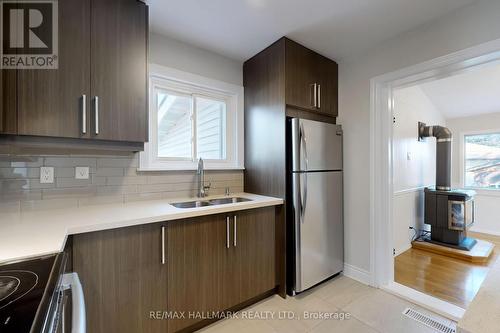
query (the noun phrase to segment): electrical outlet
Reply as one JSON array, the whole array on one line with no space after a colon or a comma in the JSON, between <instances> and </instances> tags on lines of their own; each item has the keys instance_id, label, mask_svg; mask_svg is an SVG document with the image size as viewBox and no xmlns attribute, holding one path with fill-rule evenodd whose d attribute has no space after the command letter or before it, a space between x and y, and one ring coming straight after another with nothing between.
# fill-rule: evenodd
<instances>
[{"instance_id":1,"label":"electrical outlet","mask_svg":"<svg viewBox=\"0 0 500 333\"><path fill-rule=\"evenodd\" d=\"M54 183L54 167L40 167L40 183Z\"/></svg>"},{"instance_id":2,"label":"electrical outlet","mask_svg":"<svg viewBox=\"0 0 500 333\"><path fill-rule=\"evenodd\" d=\"M75 167L75 179L89 179L89 167Z\"/></svg>"}]
</instances>

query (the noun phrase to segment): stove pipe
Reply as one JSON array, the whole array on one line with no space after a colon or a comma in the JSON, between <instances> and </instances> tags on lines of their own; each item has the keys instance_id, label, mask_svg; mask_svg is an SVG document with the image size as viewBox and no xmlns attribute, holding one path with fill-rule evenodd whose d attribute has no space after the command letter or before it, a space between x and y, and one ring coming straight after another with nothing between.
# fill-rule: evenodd
<instances>
[{"instance_id":1,"label":"stove pipe","mask_svg":"<svg viewBox=\"0 0 500 333\"><path fill-rule=\"evenodd\" d=\"M436 149L436 190L451 191L451 155L452 133L448 128L441 126L426 126L426 124L419 122L419 141L426 137L435 137L437 142Z\"/></svg>"}]
</instances>

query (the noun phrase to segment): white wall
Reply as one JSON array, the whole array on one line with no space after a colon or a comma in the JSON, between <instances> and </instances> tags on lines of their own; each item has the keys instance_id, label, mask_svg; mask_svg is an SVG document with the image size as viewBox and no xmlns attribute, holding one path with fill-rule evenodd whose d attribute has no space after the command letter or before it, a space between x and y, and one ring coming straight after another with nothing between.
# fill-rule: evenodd
<instances>
[{"instance_id":1,"label":"white wall","mask_svg":"<svg viewBox=\"0 0 500 333\"><path fill-rule=\"evenodd\" d=\"M430 185L435 183L435 159L436 143L434 138L428 138L423 141L418 141L418 122L420 121L430 125L440 125L445 126L446 122L444 117L423 92L419 86L407 87L409 88L399 89L394 91L394 114L396 121L393 127L393 134L394 192L406 191L417 188Z\"/></svg>"},{"instance_id":2,"label":"white wall","mask_svg":"<svg viewBox=\"0 0 500 333\"><path fill-rule=\"evenodd\" d=\"M361 271L369 271L370 267L370 211L369 190L370 178L369 174L370 156L369 145L370 129L370 78L419 63L488 41L500 38L500 0L488 0L475 3L447 15L415 30L381 44L376 48L359 56L341 61L339 68L339 106L340 114L339 121L344 128L345 209L345 258L346 264Z\"/></svg>"},{"instance_id":3,"label":"white wall","mask_svg":"<svg viewBox=\"0 0 500 333\"><path fill-rule=\"evenodd\" d=\"M243 85L243 73L242 69L243 63L195 46L161 35L154 33L150 33L150 62L164 66L173 68L226 82L239 85Z\"/></svg>"},{"instance_id":4,"label":"white wall","mask_svg":"<svg viewBox=\"0 0 500 333\"><path fill-rule=\"evenodd\" d=\"M423 213L424 203L423 188L435 183L435 162L436 143L433 137L420 142L417 139L417 125L419 121L423 122L429 125L446 125L444 117L435 107L419 86L413 86L394 91L394 114L396 121L393 127L393 141L394 185L393 226L394 246L397 255L411 247L411 239L415 232L409 229L409 225L419 230L424 229Z\"/></svg>"},{"instance_id":5,"label":"white wall","mask_svg":"<svg viewBox=\"0 0 500 333\"><path fill-rule=\"evenodd\" d=\"M475 116L451 119L447 119L447 124L453 134L452 169L452 182L454 187L463 187L461 176L463 170L461 166L463 164L461 151L463 148L462 141L462 134L478 131L500 131L500 112ZM498 207L500 207L500 192L495 190L477 190L476 205L476 222L472 229L474 231L483 232L493 234L500 235L500 219L498 216Z\"/></svg>"}]
</instances>

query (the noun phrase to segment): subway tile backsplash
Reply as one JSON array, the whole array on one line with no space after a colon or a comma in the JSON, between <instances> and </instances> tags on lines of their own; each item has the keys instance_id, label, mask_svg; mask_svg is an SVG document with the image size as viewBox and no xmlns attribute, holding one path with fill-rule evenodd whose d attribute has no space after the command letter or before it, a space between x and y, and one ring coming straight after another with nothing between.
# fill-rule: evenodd
<instances>
[{"instance_id":1,"label":"subway tile backsplash","mask_svg":"<svg viewBox=\"0 0 500 333\"><path fill-rule=\"evenodd\" d=\"M194 171L138 172L138 153L128 156L52 156L0 156L0 212L21 211L84 206L108 203L113 203L160 199L169 199L179 197L194 197L197 189L197 177ZM243 171L237 171L206 171L205 182L211 182L210 194L223 194L227 186L231 192L243 192ZM55 175L54 183L48 184L43 184L39 181L41 165L54 167ZM75 166L89 167L90 175L88 180L75 179Z\"/></svg>"}]
</instances>

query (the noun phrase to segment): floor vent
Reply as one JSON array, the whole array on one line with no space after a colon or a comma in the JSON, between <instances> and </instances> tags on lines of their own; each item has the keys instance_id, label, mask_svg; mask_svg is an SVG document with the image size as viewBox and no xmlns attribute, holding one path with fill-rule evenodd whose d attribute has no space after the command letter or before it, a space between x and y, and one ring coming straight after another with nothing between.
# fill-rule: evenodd
<instances>
[{"instance_id":1,"label":"floor vent","mask_svg":"<svg viewBox=\"0 0 500 333\"><path fill-rule=\"evenodd\" d=\"M441 320L438 318L434 318L426 314L424 314L413 309L408 308L403 311L404 315L429 327L439 332L444 333L456 333L456 328L449 324L447 320Z\"/></svg>"}]
</instances>

